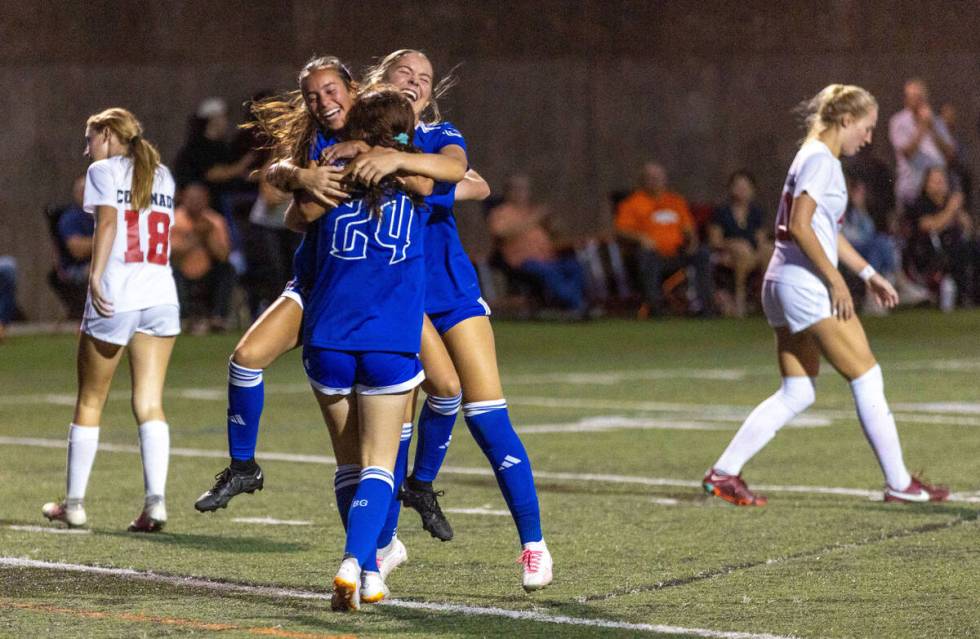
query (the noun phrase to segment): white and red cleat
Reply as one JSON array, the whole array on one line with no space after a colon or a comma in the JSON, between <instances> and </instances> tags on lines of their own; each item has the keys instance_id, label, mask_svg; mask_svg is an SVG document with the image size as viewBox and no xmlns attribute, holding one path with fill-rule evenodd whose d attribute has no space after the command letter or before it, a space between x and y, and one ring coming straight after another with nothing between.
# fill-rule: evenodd
<instances>
[{"instance_id":1,"label":"white and red cleat","mask_svg":"<svg viewBox=\"0 0 980 639\"><path fill-rule=\"evenodd\" d=\"M407 549L401 541L396 535L387 546L377 551L377 562L381 578L385 581L392 572L408 559Z\"/></svg>"},{"instance_id":2,"label":"white and red cleat","mask_svg":"<svg viewBox=\"0 0 980 639\"><path fill-rule=\"evenodd\" d=\"M751 491L740 475L730 475L722 474L711 468L705 475L702 482L702 486L707 493L718 497L737 506L765 506L768 500L765 496L756 494Z\"/></svg>"},{"instance_id":3,"label":"white and red cleat","mask_svg":"<svg viewBox=\"0 0 980 639\"><path fill-rule=\"evenodd\" d=\"M66 500L62 502L50 502L45 504L42 508L42 513L49 521L60 521L66 524L70 528L74 528L82 526L87 522L87 516L80 500Z\"/></svg>"},{"instance_id":4,"label":"white and red cleat","mask_svg":"<svg viewBox=\"0 0 980 639\"><path fill-rule=\"evenodd\" d=\"M355 611L360 609L361 568L356 558L350 557L344 559L333 581L333 594L331 600L331 609L335 611Z\"/></svg>"},{"instance_id":5,"label":"white and red cleat","mask_svg":"<svg viewBox=\"0 0 980 639\"><path fill-rule=\"evenodd\" d=\"M931 485L924 482L917 477L913 476L908 487L903 490L897 490L890 487L886 486L884 493L884 502L911 503L918 503L946 501L949 497L950 491L948 487L941 485Z\"/></svg>"},{"instance_id":6,"label":"white and red cleat","mask_svg":"<svg viewBox=\"0 0 980 639\"><path fill-rule=\"evenodd\" d=\"M530 542L524 545L522 553L517 562L523 565L522 584L524 589L528 592L541 589L550 584L553 578L553 561L550 553L544 541L536 542Z\"/></svg>"},{"instance_id":7,"label":"white and red cleat","mask_svg":"<svg viewBox=\"0 0 980 639\"><path fill-rule=\"evenodd\" d=\"M131 522L128 528L128 532L139 532L150 533L157 532L163 529L167 520L167 513L163 497L157 496L147 498L143 509L139 516Z\"/></svg>"}]
</instances>

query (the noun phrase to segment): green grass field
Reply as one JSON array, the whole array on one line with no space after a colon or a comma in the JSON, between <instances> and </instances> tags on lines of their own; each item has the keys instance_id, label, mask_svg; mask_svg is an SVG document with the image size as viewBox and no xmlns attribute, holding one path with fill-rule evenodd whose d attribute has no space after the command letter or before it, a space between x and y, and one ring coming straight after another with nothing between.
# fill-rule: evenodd
<instances>
[{"instance_id":1,"label":"green grass field","mask_svg":"<svg viewBox=\"0 0 980 639\"><path fill-rule=\"evenodd\" d=\"M738 321L596 322L582 325L496 322L498 348L510 410L534 461L546 537L557 563L552 587L529 596L520 589L517 536L488 467L460 418L440 486L444 509L477 509L477 513L447 513L457 532L454 541L440 544L421 529L414 511L405 511L400 532L411 557L389 580L394 602L350 615L332 613L323 597L342 556L343 537L334 502L328 437L294 352L266 372L267 398L258 455L267 476L265 491L236 498L227 510L201 516L191 506L225 464L224 395L227 357L237 336L179 338L171 367L166 405L174 445L167 498L170 520L165 532L147 537L124 532L142 504L142 477L128 395L128 371L121 368L103 422L101 444L87 496L88 534L53 534L39 507L64 493L64 441L75 389L73 336L16 337L0 347L0 636L95 636L464 637L787 636L810 637L974 637L980 635L977 586L980 569L980 437L980 312L911 311L866 321L910 467L953 487L955 501L916 507L884 504L879 498L883 480L853 412L848 386L827 366L818 384L818 400L803 420L788 427L746 467L745 478L771 498L765 509L738 509L703 495L698 482L752 407L778 385L770 332L761 318ZM235 522L236 517L305 521L305 526ZM77 565L134 569L132 574L79 572ZM11 559L72 564L55 568Z\"/></svg>"}]
</instances>

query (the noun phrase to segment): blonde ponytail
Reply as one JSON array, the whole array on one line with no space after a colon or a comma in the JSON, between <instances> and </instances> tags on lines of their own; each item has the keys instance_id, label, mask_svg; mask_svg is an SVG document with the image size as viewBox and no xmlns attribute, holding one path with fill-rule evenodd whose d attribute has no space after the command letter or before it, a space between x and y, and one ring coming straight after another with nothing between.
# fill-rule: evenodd
<instances>
[{"instance_id":1,"label":"blonde ponytail","mask_svg":"<svg viewBox=\"0 0 980 639\"><path fill-rule=\"evenodd\" d=\"M805 139L812 139L834 126L843 126L844 115L850 115L854 118L861 118L877 106L877 101L867 90L855 85L833 84L827 86L812 98L801 103L795 110L802 115L807 133Z\"/></svg>"},{"instance_id":2,"label":"blonde ponytail","mask_svg":"<svg viewBox=\"0 0 980 639\"><path fill-rule=\"evenodd\" d=\"M119 141L128 147L127 156L133 160L133 173L131 191L131 202L135 210L141 210L150 206L152 187L156 170L160 163L160 154L152 144L144 139L142 125L132 113L123 108L110 108L88 118L87 126L98 131L109 129L115 134Z\"/></svg>"}]
</instances>

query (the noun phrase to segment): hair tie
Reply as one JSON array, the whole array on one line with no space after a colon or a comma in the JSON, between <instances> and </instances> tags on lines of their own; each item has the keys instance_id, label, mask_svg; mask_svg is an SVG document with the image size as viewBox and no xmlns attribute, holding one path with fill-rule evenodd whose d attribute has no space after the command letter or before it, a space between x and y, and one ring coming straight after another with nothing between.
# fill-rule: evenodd
<instances>
[{"instance_id":1,"label":"hair tie","mask_svg":"<svg viewBox=\"0 0 980 639\"><path fill-rule=\"evenodd\" d=\"M397 142L404 145L408 145L408 138L407 134L403 132L397 135L395 135L393 139Z\"/></svg>"},{"instance_id":2,"label":"hair tie","mask_svg":"<svg viewBox=\"0 0 980 639\"><path fill-rule=\"evenodd\" d=\"M130 144L136 144L141 138L140 134L135 134L137 135L132 136L129 141Z\"/></svg>"}]
</instances>

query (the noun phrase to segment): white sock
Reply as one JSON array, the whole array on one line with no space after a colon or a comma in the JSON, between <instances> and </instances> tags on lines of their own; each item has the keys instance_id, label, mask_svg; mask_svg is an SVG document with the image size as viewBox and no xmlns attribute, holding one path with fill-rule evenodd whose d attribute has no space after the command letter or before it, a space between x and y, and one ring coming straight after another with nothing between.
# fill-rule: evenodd
<instances>
[{"instance_id":1,"label":"white sock","mask_svg":"<svg viewBox=\"0 0 980 639\"><path fill-rule=\"evenodd\" d=\"M728 475L738 475L744 465L767 444L784 425L811 405L815 400L815 388L813 379L804 375L794 377L784 377L779 390L756 407L746 419L724 452L713 467L717 472Z\"/></svg>"},{"instance_id":2,"label":"white sock","mask_svg":"<svg viewBox=\"0 0 980 639\"><path fill-rule=\"evenodd\" d=\"M911 483L911 477L905 466L895 422L884 394L883 378L880 366L876 365L860 377L851 381L850 384L859 419L865 434L874 451L889 486L897 490L904 490Z\"/></svg>"},{"instance_id":3,"label":"white sock","mask_svg":"<svg viewBox=\"0 0 980 639\"><path fill-rule=\"evenodd\" d=\"M142 423L139 427L140 449L143 462L144 480L146 496L164 496L168 469L170 446L169 426L165 421L153 420Z\"/></svg>"},{"instance_id":4,"label":"white sock","mask_svg":"<svg viewBox=\"0 0 980 639\"><path fill-rule=\"evenodd\" d=\"M74 500L80 500L84 499L89 478L98 446L100 428L96 426L79 426L73 423L69 427L67 466L67 499Z\"/></svg>"}]
</instances>

